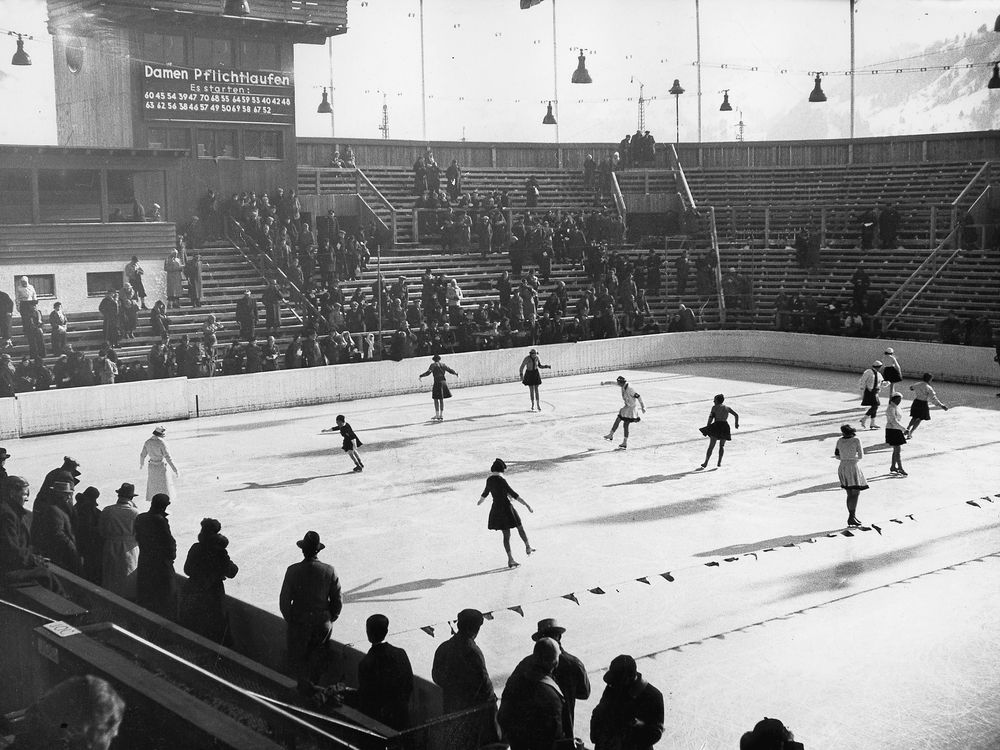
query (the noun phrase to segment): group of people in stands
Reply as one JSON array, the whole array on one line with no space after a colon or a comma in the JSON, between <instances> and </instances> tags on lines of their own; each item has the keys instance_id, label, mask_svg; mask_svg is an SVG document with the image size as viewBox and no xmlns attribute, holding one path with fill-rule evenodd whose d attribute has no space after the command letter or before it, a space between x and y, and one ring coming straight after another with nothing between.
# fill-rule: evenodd
<instances>
[{"instance_id":1,"label":"group of people in stands","mask_svg":"<svg viewBox=\"0 0 1000 750\"><path fill-rule=\"evenodd\" d=\"M619 169L646 167L652 167L655 163L656 144L655 139L648 130L637 129L634 135L626 134L620 143L618 152L620 159Z\"/></svg>"}]
</instances>

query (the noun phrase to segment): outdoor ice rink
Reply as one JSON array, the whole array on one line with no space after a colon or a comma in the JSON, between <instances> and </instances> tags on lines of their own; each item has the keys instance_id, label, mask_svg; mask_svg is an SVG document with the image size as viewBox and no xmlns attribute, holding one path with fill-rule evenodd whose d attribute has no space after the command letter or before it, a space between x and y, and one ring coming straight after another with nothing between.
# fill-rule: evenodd
<instances>
[{"instance_id":1,"label":"outdoor ice rink","mask_svg":"<svg viewBox=\"0 0 1000 750\"><path fill-rule=\"evenodd\" d=\"M499 695L509 671L530 651L536 620L555 616L567 630L562 643L587 665L595 689L591 699L577 704L577 735L589 737L589 716L601 693L603 670L618 653L634 654L645 677L665 693L666 728L660 748L737 748L740 735L765 715L782 718L807 748L975 750L1000 747L1000 462L997 388L934 382L949 411L934 410L902 455L909 478L891 477L883 430L858 432L868 452L862 466L872 488L862 494L858 515L869 529L842 536L847 513L832 454L840 423L857 424L862 412L855 374L751 364L703 363L568 377L551 370L541 388L543 412L530 413L527 390L515 377L520 356L511 352L509 384L469 388L453 378L444 423L433 423L429 391L419 394L168 423L167 441L181 473L169 518L179 546L178 571L205 515L220 519L240 575L226 584L228 593L275 612L284 568L301 558L294 542L314 528L328 547L320 557L336 566L347 598L334 638L365 648L364 620L377 611L390 617L390 642L407 649L416 674L429 678L432 655L459 609L471 607L494 613L478 637ZM146 488L137 456L153 425L7 441L9 471L35 483L67 453L81 461L82 484L100 487L102 508L123 480ZM488 502L476 507L490 464L497 455L509 463L507 479L536 512L517 506L537 553L526 559L515 533L512 540L522 567L508 571L499 532L487 531ZM720 470L695 471L709 442L698 433L718 392L741 417ZM599 382L626 374L649 408L624 451L603 439L622 401L617 387ZM319 434L343 412L364 443L365 472L354 474L338 435ZM427 362L409 359L415 384Z\"/></svg>"}]
</instances>

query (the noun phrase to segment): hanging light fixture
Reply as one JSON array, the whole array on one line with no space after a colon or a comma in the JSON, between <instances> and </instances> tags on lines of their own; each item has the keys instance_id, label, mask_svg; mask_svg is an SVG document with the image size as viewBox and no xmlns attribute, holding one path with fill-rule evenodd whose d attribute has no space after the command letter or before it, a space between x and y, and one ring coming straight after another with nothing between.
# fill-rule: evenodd
<instances>
[{"instance_id":1,"label":"hanging light fixture","mask_svg":"<svg viewBox=\"0 0 1000 750\"><path fill-rule=\"evenodd\" d=\"M668 93L672 95L677 96L681 95L685 93L685 89L679 84L679 79L675 79L671 88Z\"/></svg>"},{"instance_id":2,"label":"hanging light fixture","mask_svg":"<svg viewBox=\"0 0 1000 750\"><path fill-rule=\"evenodd\" d=\"M729 101L728 92L728 88L727 90L723 90L724 98L719 110L723 112L732 112L732 107Z\"/></svg>"},{"instance_id":3,"label":"hanging light fixture","mask_svg":"<svg viewBox=\"0 0 1000 750\"><path fill-rule=\"evenodd\" d=\"M821 87L821 76L818 72L815 77L815 83L813 91L810 94L808 100L813 103L819 103L826 102L827 98Z\"/></svg>"},{"instance_id":4,"label":"hanging light fixture","mask_svg":"<svg viewBox=\"0 0 1000 750\"><path fill-rule=\"evenodd\" d=\"M543 124L548 125L557 125L556 120L553 113L553 108L552 103L553 102L549 101L547 107L547 112L542 121Z\"/></svg>"},{"instance_id":5,"label":"hanging light fixture","mask_svg":"<svg viewBox=\"0 0 1000 750\"><path fill-rule=\"evenodd\" d=\"M585 56L582 48L580 50L578 60L578 66L572 75L571 82L575 84L592 84L592 79L586 68L585 61Z\"/></svg>"},{"instance_id":6,"label":"hanging light fixture","mask_svg":"<svg viewBox=\"0 0 1000 750\"><path fill-rule=\"evenodd\" d=\"M333 110L328 97L328 92L326 87L323 87L322 98L320 103L317 109L317 113L324 114L332 114Z\"/></svg>"},{"instance_id":7,"label":"hanging light fixture","mask_svg":"<svg viewBox=\"0 0 1000 750\"><path fill-rule=\"evenodd\" d=\"M240 16L246 16L250 14L250 10L248 0L226 0L224 8L223 15Z\"/></svg>"},{"instance_id":8,"label":"hanging light fixture","mask_svg":"<svg viewBox=\"0 0 1000 750\"><path fill-rule=\"evenodd\" d=\"M25 52L24 47L23 34L17 34L17 38L16 45L17 49L12 58L11 64L15 66L28 66L32 65L30 56Z\"/></svg>"},{"instance_id":9,"label":"hanging light fixture","mask_svg":"<svg viewBox=\"0 0 1000 750\"><path fill-rule=\"evenodd\" d=\"M1000 63L994 63L993 73L988 83L988 89L1000 89Z\"/></svg>"},{"instance_id":10,"label":"hanging light fixture","mask_svg":"<svg viewBox=\"0 0 1000 750\"><path fill-rule=\"evenodd\" d=\"M994 30L994 31L1000 33L1000 16L999 14L995 23Z\"/></svg>"}]
</instances>

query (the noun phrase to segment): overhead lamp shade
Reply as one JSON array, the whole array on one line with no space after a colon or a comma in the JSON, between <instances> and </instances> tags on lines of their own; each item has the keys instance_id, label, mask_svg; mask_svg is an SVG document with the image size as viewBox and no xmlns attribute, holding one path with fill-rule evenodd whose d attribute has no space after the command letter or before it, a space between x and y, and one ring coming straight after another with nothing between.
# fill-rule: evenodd
<instances>
[{"instance_id":1,"label":"overhead lamp shade","mask_svg":"<svg viewBox=\"0 0 1000 750\"><path fill-rule=\"evenodd\" d=\"M65 50L65 58L67 66L71 73L75 74L80 72L84 65L85 46L83 41L78 38L74 37L68 40Z\"/></svg>"},{"instance_id":2,"label":"overhead lamp shade","mask_svg":"<svg viewBox=\"0 0 1000 750\"><path fill-rule=\"evenodd\" d=\"M671 88L668 93L672 95L678 96L684 93L685 89L679 84L679 79L675 79Z\"/></svg>"},{"instance_id":3,"label":"overhead lamp shade","mask_svg":"<svg viewBox=\"0 0 1000 750\"><path fill-rule=\"evenodd\" d=\"M813 91L810 94L808 100L813 103L827 102L827 98L821 87L821 77L818 73L815 78L815 83Z\"/></svg>"},{"instance_id":4,"label":"overhead lamp shade","mask_svg":"<svg viewBox=\"0 0 1000 750\"><path fill-rule=\"evenodd\" d=\"M543 124L548 125L553 125L557 124L553 112L553 108L551 100L547 106L547 112L542 121Z\"/></svg>"},{"instance_id":5,"label":"overhead lamp shade","mask_svg":"<svg viewBox=\"0 0 1000 750\"><path fill-rule=\"evenodd\" d=\"M1000 63L994 63L993 73L988 83L988 89L1000 89Z\"/></svg>"},{"instance_id":6,"label":"overhead lamp shade","mask_svg":"<svg viewBox=\"0 0 1000 750\"><path fill-rule=\"evenodd\" d=\"M528 9L540 3L543 0L520 0L520 9L524 10Z\"/></svg>"},{"instance_id":7,"label":"overhead lamp shade","mask_svg":"<svg viewBox=\"0 0 1000 750\"><path fill-rule=\"evenodd\" d=\"M242 16L246 16L250 14L250 10L248 0L226 0L224 8L223 15Z\"/></svg>"},{"instance_id":8,"label":"overhead lamp shade","mask_svg":"<svg viewBox=\"0 0 1000 750\"><path fill-rule=\"evenodd\" d=\"M322 99L317 109L317 113L324 114L332 114L333 110L328 97L328 92L326 87L324 87L322 93Z\"/></svg>"},{"instance_id":9,"label":"overhead lamp shade","mask_svg":"<svg viewBox=\"0 0 1000 750\"><path fill-rule=\"evenodd\" d=\"M16 44L17 49L12 58L11 64L15 66L28 66L32 65L30 57L24 50L24 43L22 35L18 33L18 37Z\"/></svg>"},{"instance_id":10,"label":"overhead lamp shade","mask_svg":"<svg viewBox=\"0 0 1000 750\"><path fill-rule=\"evenodd\" d=\"M724 99L720 107L720 111L727 112L732 112L732 107L729 101L728 92L724 92Z\"/></svg>"},{"instance_id":11,"label":"overhead lamp shade","mask_svg":"<svg viewBox=\"0 0 1000 750\"><path fill-rule=\"evenodd\" d=\"M588 84L592 83L592 79L585 65L585 55L581 52L578 57L578 66L572 76L572 83L577 84Z\"/></svg>"},{"instance_id":12,"label":"overhead lamp shade","mask_svg":"<svg viewBox=\"0 0 1000 750\"><path fill-rule=\"evenodd\" d=\"M999 14L995 22L994 31L1000 33L1000 15Z\"/></svg>"}]
</instances>

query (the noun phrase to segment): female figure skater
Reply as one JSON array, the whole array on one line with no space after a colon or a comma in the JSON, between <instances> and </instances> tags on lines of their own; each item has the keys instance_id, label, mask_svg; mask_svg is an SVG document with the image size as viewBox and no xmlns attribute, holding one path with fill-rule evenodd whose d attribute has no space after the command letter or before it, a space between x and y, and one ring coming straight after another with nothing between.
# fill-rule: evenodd
<instances>
[{"instance_id":1,"label":"female figure skater","mask_svg":"<svg viewBox=\"0 0 1000 750\"><path fill-rule=\"evenodd\" d=\"M353 430L349 423L347 423L343 415L336 416L336 427L322 430L323 433L339 432L343 438L343 444L342 448L349 456L355 464L353 471L358 472L363 471L364 465L356 449L362 445L362 443Z\"/></svg>"},{"instance_id":2,"label":"female figure skater","mask_svg":"<svg viewBox=\"0 0 1000 750\"><path fill-rule=\"evenodd\" d=\"M140 468L141 470L148 456L149 460L146 499L149 503L155 494L166 494L176 501L176 494L167 473L166 467L169 466L176 477L180 474L172 461L168 448L164 440L165 427L159 426L154 429L151 437L145 441L140 456Z\"/></svg>"},{"instance_id":3,"label":"female figure skater","mask_svg":"<svg viewBox=\"0 0 1000 750\"><path fill-rule=\"evenodd\" d=\"M897 393L890 397L886 412L885 442L892 447L892 455L890 473L907 476L907 472L903 469L901 461L901 448L907 441L901 422L902 415L899 405L902 399L901 395Z\"/></svg>"},{"instance_id":4,"label":"female figure skater","mask_svg":"<svg viewBox=\"0 0 1000 750\"><path fill-rule=\"evenodd\" d=\"M624 376L619 376L614 383L605 380L601 385L617 384L620 388L624 404L617 415L610 433L604 436L606 440L612 441L619 424L623 425L624 438L619 448L626 449L629 435L629 424L641 422L637 405L641 407L642 413L646 413L646 409L640 395L628 383Z\"/></svg>"},{"instance_id":5,"label":"female figure skater","mask_svg":"<svg viewBox=\"0 0 1000 750\"><path fill-rule=\"evenodd\" d=\"M932 374L924 372L922 377L922 381L911 385L909 389L915 393L909 412L911 418L905 432L905 438L910 439L922 420L930 420L929 406L928 402L932 401L946 411L950 408L940 401L930 383L933 378Z\"/></svg>"},{"instance_id":6,"label":"female figure skater","mask_svg":"<svg viewBox=\"0 0 1000 750\"><path fill-rule=\"evenodd\" d=\"M868 489L868 484L858 464L865 454L860 440L856 436L855 428L846 424L841 426L842 438L838 439L833 457L840 459L838 474L842 488L847 492L848 526L861 526L861 522L857 519L856 512L859 496L861 491Z\"/></svg>"},{"instance_id":7,"label":"female figure skater","mask_svg":"<svg viewBox=\"0 0 1000 750\"><path fill-rule=\"evenodd\" d=\"M867 427L866 422L870 416L871 420L870 429L878 429L875 421L880 403L878 396L881 389L885 384L879 372L883 363L877 359L862 375L859 384L863 392L861 405L870 407L860 421L863 428Z\"/></svg>"},{"instance_id":8,"label":"female figure skater","mask_svg":"<svg viewBox=\"0 0 1000 750\"><path fill-rule=\"evenodd\" d=\"M891 347L887 347L884 352L888 362L882 370L883 380L889 384L889 396L893 396L895 384L901 382L902 378L901 369L897 360L894 355L894 349Z\"/></svg>"},{"instance_id":9,"label":"female figure skater","mask_svg":"<svg viewBox=\"0 0 1000 750\"><path fill-rule=\"evenodd\" d=\"M735 428L739 430L739 415L723 403L725 398L723 394L719 394L714 397L714 403L709 415L707 425L699 429L701 433L711 439L704 462L699 468L705 469L711 456L717 440L719 444L718 462L716 466L721 466L725 443L732 438L727 416L733 415Z\"/></svg>"},{"instance_id":10,"label":"female figure skater","mask_svg":"<svg viewBox=\"0 0 1000 750\"><path fill-rule=\"evenodd\" d=\"M550 365L544 365L540 363L537 350L532 348L522 362L519 371L519 375L523 384L529 387L529 393L531 400L531 410L534 411L537 402L538 411L541 411L539 391L538 389L541 382L540 369L551 369Z\"/></svg>"},{"instance_id":11,"label":"female figure skater","mask_svg":"<svg viewBox=\"0 0 1000 750\"><path fill-rule=\"evenodd\" d=\"M492 495L492 504L488 521L488 528L492 530L501 530L503 537L503 545L508 557L508 568L514 568L520 565L512 556L510 545L510 530L515 527L525 545L525 551L528 556L536 551L530 544L519 515L511 503L511 499L517 500L533 513L532 508L509 485L502 474L508 468L502 459L496 458L491 467L491 474L487 479L485 488L476 505L482 504L488 495Z\"/></svg>"},{"instance_id":12,"label":"female figure skater","mask_svg":"<svg viewBox=\"0 0 1000 750\"><path fill-rule=\"evenodd\" d=\"M450 373L458 377L458 373L442 363L440 355L436 354L432 358L432 362L427 371L421 374L419 379L429 375L433 375L432 397L435 408L435 415L432 420L439 421L443 420L444 399L451 398L451 393L447 385L445 373Z\"/></svg>"}]
</instances>

